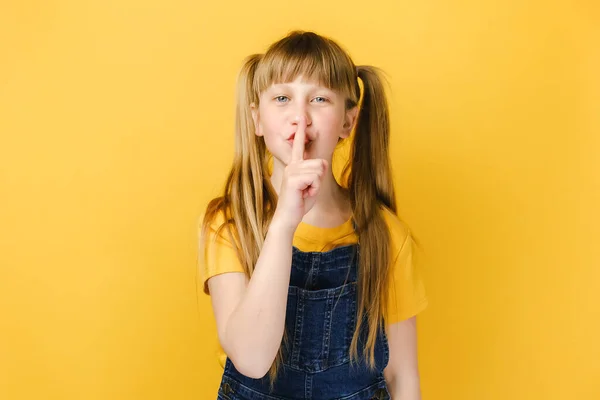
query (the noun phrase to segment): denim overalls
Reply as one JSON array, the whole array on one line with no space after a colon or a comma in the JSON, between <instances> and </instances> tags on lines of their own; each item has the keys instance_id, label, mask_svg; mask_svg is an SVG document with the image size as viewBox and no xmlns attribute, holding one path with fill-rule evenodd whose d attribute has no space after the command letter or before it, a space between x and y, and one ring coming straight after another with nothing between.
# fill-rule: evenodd
<instances>
[{"instance_id":1,"label":"denim overalls","mask_svg":"<svg viewBox=\"0 0 600 400\"><path fill-rule=\"evenodd\" d=\"M300 399L331 400L335 399L352 400L390 399L382 373L389 360L389 350L386 335L382 331L378 336L375 348L376 370L370 370L361 356L360 362L350 364L349 348L356 325L358 244L344 246L325 252L302 252L294 246L293 250L290 283L288 294L285 327L287 334L287 346L283 346L284 365L280 369L272 392L270 392L268 375L260 379L249 378L238 372L232 362L227 359L218 395L218 400L264 400ZM367 327L364 323L358 348L360 356L366 342Z\"/></svg>"}]
</instances>

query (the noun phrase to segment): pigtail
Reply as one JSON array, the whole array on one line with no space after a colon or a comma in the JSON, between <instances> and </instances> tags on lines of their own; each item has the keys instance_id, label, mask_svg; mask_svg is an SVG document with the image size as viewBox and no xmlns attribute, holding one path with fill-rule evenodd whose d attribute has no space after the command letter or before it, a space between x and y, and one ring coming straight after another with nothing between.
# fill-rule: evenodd
<instances>
[{"instance_id":1,"label":"pigtail","mask_svg":"<svg viewBox=\"0 0 600 400\"><path fill-rule=\"evenodd\" d=\"M230 197L236 200L231 202L233 217L236 227L236 231L242 236L237 248L241 250L240 259L245 261L245 266L251 275L264 241L267 223L264 212L269 183L265 163L266 145L254 133L255 128L251 113L250 104L258 104L258 95L255 90L254 77L262 55L256 54L247 58L238 76L235 128L236 132L235 141L235 157L238 168L233 171L232 182Z\"/></svg>"},{"instance_id":2,"label":"pigtail","mask_svg":"<svg viewBox=\"0 0 600 400\"><path fill-rule=\"evenodd\" d=\"M380 73L376 68L369 66L357 66L357 73L363 84L363 94L361 110L357 122L354 143L354 156L351 170L355 172L351 184L355 184L357 189L361 189L356 193L365 194L371 199L376 199L395 212L396 206L389 155L390 120L388 103L385 94L385 90ZM364 210L367 215L377 210ZM369 203L363 203L364 207Z\"/></svg>"},{"instance_id":3,"label":"pigtail","mask_svg":"<svg viewBox=\"0 0 600 400\"><path fill-rule=\"evenodd\" d=\"M231 242L235 244L238 257L247 275L251 276L262 247L270 219L268 211L276 201L276 195L270 184L266 162L266 147L264 141L258 139L254 133L255 129L250 106L258 103L258 96L255 89L254 78L262 54L255 54L246 58L238 74L235 117L235 153L232 167L226 182L223 195L212 200L207 207L202 230L202 239L206 238L209 226L221 212L224 217L224 223L217 230L225 229ZM203 248L208 244L203 241Z\"/></svg>"},{"instance_id":4,"label":"pigtail","mask_svg":"<svg viewBox=\"0 0 600 400\"><path fill-rule=\"evenodd\" d=\"M390 125L388 105L382 80L377 70L369 66L358 66L357 74L363 84L363 96L355 131L351 153L351 166L349 176L349 188L354 218L359 238L360 247L359 288L357 318L357 331L354 336L350 352L356 357L360 327L364 322L369 326L367 342L362 344L365 356L374 367L374 350L377 334L384 326L383 318L387 310L387 296L389 284L390 256L389 246L390 240L389 230L381 212L382 205L396 213L396 204L389 157L389 145Z\"/></svg>"}]
</instances>

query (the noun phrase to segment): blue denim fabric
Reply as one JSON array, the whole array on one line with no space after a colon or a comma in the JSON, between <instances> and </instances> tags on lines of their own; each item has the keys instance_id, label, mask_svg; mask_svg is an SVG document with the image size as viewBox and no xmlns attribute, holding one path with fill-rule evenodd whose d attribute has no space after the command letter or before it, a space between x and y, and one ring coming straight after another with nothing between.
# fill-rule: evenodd
<instances>
[{"instance_id":1,"label":"blue denim fabric","mask_svg":"<svg viewBox=\"0 0 600 400\"><path fill-rule=\"evenodd\" d=\"M362 358L358 363L350 363L349 350L353 334L356 327L358 245L348 245L325 252L303 252L294 247L285 325L288 345L283 347L283 364L271 392L268 376L258 379L249 378L238 372L232 362L227 359L218 395L218 400L255 400L312 399L326 400L339 399L349 400L390 399L382 373L389 360L389 350L385 332L379 333L375 348L376 370L371 370ZM360 355L367 337L367 328L364 323L358 348Z\"/></svg>"}]
</instances>

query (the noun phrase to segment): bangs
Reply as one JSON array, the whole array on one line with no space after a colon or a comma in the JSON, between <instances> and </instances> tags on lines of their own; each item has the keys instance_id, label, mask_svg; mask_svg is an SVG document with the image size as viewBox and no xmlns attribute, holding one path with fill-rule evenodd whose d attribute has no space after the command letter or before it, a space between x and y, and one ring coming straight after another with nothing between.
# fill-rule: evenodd
<instances>
[{"instance_id":1,"label":"bangs","mask_svg":"<svg viewBox=\"0 0 600 400\"><path fill-rule=\"evenodd\" d=\"M270 47L260 62L255 75L254 85L255 93L260 94L273 84L288 83L301 77L305 80L313 82L342 94L347 98L357 102L358 84L355 65L345 51L338 46L335 42L311 32L293 32Z\"/></svg>"}]
</instances>

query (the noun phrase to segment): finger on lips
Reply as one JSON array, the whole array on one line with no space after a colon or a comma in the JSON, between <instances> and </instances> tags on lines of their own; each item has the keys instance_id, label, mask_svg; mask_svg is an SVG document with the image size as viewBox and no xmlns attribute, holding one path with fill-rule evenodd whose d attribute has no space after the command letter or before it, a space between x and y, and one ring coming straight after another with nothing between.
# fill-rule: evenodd
<instances>
[{"instance_id":1,"label":"finger on lips","mask_svg":"<svg viewBox=\"0 0 600 400\"><path fill-rule=\"evenodd\" d=\"M305 137L306 121L304 117L298 117L298 123L296 132L294 136L292 151L292 161L300 161L304 159L305 143Z\"/></svg>"}]
</instances>

